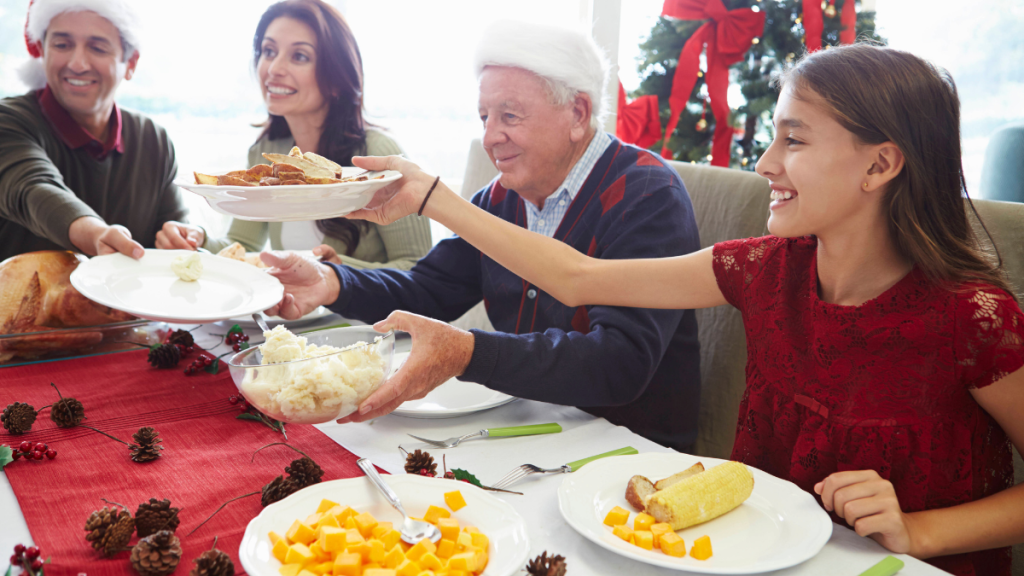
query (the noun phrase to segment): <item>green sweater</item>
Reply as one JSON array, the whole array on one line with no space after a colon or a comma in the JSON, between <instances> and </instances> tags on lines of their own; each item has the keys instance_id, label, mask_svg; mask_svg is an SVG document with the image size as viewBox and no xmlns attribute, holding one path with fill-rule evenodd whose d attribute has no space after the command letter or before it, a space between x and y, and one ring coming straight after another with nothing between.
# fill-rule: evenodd
<instances>
[{"instance_id":1,"label":"green sweater","mask_svg":"<svg viewBox=\"0 0 1024 576\"><path fill-rule=\"evenodd\" d=\"M408 270L433 247L428 218L412 215L384 227L368 222L360 234L359 242L352 256L346 256L347 246L345 242L331 237L325 237L323 243L333 247L344 264L358 269L375 268L394 268ZM269 238L272 250L282 250L282 222L257 222L234 219L225 238L207 239L203 247L215 253L234 242L239 242L249 251L261 251ZM249 166L266 162L262 153L274 153L287 154L294 145L293 138L270 140L264 136L249 149ZM366 134L366 149L363 155L380 156L402 154L402 150L395 141L379 130L369 129ZM311 249L316 246L308 246L304 249Z\"/></svg>"},{"instance_id":2,"label":"green sweater","mask_svg":"<svg viewBox=\"0 0 1024 576\"><path fill-rule=\"evenodd\" d=\"M42 112L34 92L0 100L0 261L25 252L54 249L78 250L69 241L69 226L78 217L95 216L110 224L123 224L144 247L154 247L156 234L167 220L184 221L187 214L178 189L173 183L177 168L173 146L165 130L141 114L121 109L124 154L113 152L101 161L95 160L84 148L70 149L55 132Z\"/></svg>"}]
</instances>

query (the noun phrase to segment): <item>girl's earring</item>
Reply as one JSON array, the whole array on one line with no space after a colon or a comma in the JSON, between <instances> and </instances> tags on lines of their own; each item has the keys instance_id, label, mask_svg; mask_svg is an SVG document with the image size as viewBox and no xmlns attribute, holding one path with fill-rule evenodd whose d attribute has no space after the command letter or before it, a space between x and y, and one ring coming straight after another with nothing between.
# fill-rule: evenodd
<instances>
[{"instance_id":1,"label":"girl's earring","mask_svg":"<svg viewBox=\"0 0 1024 576\"><path fill-rule=\"evenodd\" d=\"M863 188L866 189L868 185L868 183L867 182L863 182L862 185Z\"/></svg>"}]
</instances>

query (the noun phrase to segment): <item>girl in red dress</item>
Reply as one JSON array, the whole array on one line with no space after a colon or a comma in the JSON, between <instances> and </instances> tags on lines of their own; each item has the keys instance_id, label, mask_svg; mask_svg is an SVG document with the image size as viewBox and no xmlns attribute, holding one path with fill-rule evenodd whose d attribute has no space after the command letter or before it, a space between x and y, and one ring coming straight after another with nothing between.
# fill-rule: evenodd
<instances>
[{"instance_id":1,"label":"girl in red dress","mask_svg":"<svg viewBox=\"0 0 1024 576\"><path fill-rule=\"evenodd\" d=\"M589 258L564 244L507 223L472 206L441 184L427 197L433 179L402 159L356 159L366 169L400 169L406 176L382 194L376 207L352 215L385 224L420 208L503 265L572 307L591 304L694 309L732 303L743 313L748 347L747 379L732 458L788 480L817 495L834 518L893 551L914 555L957 575L1010 575L1009 545L1024 541L1024 486L1013 486L1011 445L1024 446L1024 317L1000 270L983 255L969 223L961 160L958 98L951 77L913 55L881 47L854 45L808 55L783 77L774 119L776 137L757 165L757 172L771 182L773 200L768 226L772 236L724 242L692 255L656 260L602 260ZM378 326L426 329L423 320L398 311ZM407 393L384 386L366 403L376 407Z\"/></svg>"}]
</instances>

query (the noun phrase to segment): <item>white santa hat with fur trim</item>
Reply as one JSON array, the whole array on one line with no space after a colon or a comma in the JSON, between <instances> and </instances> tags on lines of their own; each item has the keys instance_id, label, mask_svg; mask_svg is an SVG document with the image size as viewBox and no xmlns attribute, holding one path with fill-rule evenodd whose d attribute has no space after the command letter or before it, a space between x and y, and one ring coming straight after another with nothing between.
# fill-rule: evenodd
<instances>
[{"instance_id":1,"label":"white santa hat with fur trim","mask_svg":"<svg viewBox=\"0 0 1024 576\"><path fill-rule=\"evenodd\" d=\"M27 49L32 58L18 70L19 77L31 90L42 89L46 84L46 77L41 58L42 54L41 47L47 28L54 17L66 12L92 11L110 21L119 31L122 39L133 51L138 50L140 45L141 23L132 0L30 0L25 30L25 38Z\"/></svg>"}]
</instances>

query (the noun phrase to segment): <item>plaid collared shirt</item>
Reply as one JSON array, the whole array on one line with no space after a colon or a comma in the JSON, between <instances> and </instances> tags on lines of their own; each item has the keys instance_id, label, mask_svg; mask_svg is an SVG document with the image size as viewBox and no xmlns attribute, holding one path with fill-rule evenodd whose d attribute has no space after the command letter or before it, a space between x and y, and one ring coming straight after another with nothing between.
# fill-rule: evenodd
<instances>
[{"instance_id":1,"label":"plaid collared shirt","mask_svg":"<svg viewBox=\"0 0 1024 576\"><path fill-rule=\"evenodd\" d=\"M524 200L527 211L527 221L529 230L549 237L553 237L570 205L583 185L598 160L610 145L613 140L609 134L602 132L597 132L593 138L582 156L573 167L555 193L550 196L545 200L543 210L538 210L534 204Z\"/></svg>"}]
</instances>

